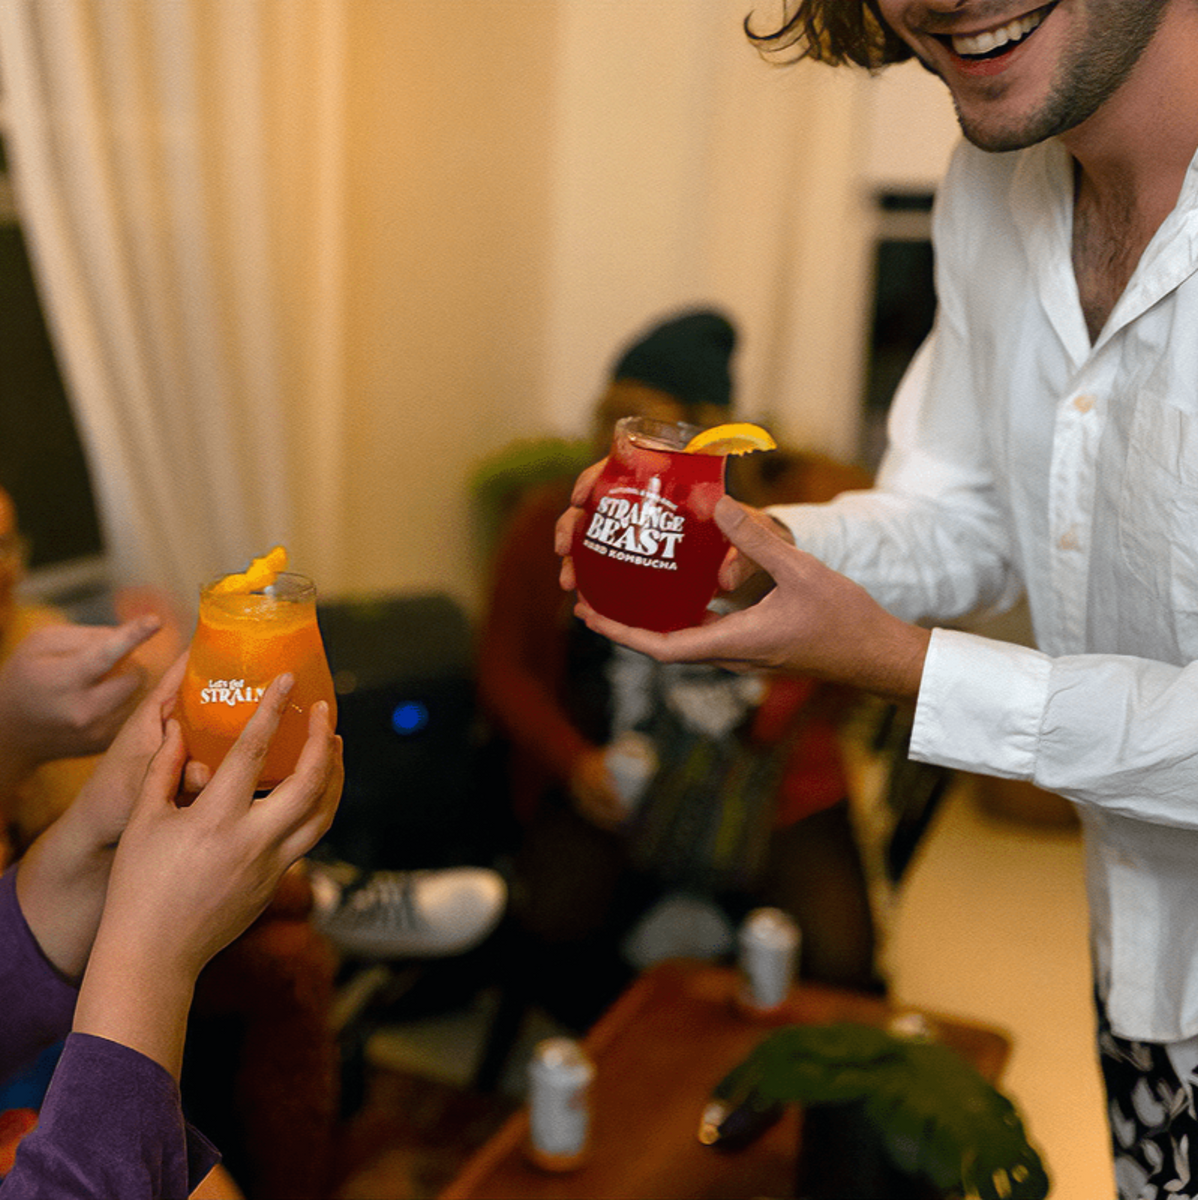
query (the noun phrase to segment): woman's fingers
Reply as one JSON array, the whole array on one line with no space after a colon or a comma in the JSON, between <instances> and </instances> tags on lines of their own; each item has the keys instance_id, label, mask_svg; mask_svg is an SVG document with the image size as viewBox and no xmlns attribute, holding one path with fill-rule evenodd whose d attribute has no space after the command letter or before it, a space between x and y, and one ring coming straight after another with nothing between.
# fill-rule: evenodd
<instances>
[{"instance_id":1,"label":"woman's fingers","mask_svg":"<svg viewBox=\"0 0 1198 1200\"><path fill-rule=\"evenodd\" d=\"M135 649L161 629L161 619L147 615L134 618L110 629L108 636L94 640L88 651L87 665L93 678L100 679L111 671Z\"/></svg>"},{"instance_id":2,"label":"woman's fingers","mask_svg":"<svg viewBox=\"0 0 1198 1200\"><path fill-rule=\"evenodd\" d=\"M181 727L174 719L166 721L162 744L150 759L141 788L142 802L160 808L174 804L178 791L180 778L186 759L186 754Z\"/></svg>"},{"instance_id":3,"label":"woman's fingers","mask_svg":"<svg viewBox=\"0 0 1198 1200\"><path fill-rule=\"evenodd\" d=\"M289 861L302 856L331 825L340 798L344 777L341 739L334 734L327 704L319 702L310 710L308 735L293 773L258 803L259 815L276 823L283 837L282 850Z\"/></svg>"},{"instance_id":4,"label":"woman's fingers","mask_svg":"<svg viewBox=\"0 0 1198 1200\"><path fill-rule=\"evenodd\" d=\"M252 797L271 743L294 686L294 675L285 672L273 680L264 693L255 711L238 738L214 773L206 792L217 790L231 797Z\"/></svg>"},{"instance_id":5,"label":"woman's fingers","mask_svg":"<svg viewBox=\"0 0 1198 1200\"><path fill-rule=\"evenodd\" d=\"M188 656L186 652L177 657L162 675L150 694L151 701L160 704L165 712L170 712L173 707L186 670Z\"/></svg>"}]
</instances>

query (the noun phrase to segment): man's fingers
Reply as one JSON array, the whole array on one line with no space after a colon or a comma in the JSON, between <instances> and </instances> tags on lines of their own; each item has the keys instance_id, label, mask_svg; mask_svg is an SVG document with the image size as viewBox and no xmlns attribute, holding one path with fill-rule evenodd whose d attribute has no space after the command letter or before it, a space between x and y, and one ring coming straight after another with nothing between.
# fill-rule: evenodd
<instances>
[{"instance_id":1,"label":"man's fingers","mask_svg":"<svg viewBox=\"0 0 1198 1200\"><path fill-rule=\"evenodd\" d=\"M571 499L572 506L580 508L586 503L594 486L607 463L607 456L605 458L585 469L578 477L572 490Z\"/></svg>"},{"instance_id":2,"label":"man's fingers","mask_svg":"<svg viewBox=\"0 0 1198 1200\"><path fill-rule=\"evenodd\" d=\"M589 498L592 490L607 460L605 459L585 469L578 477L572 490L571 507L559 517L555 527L554 547L557 554L563 557L570 553L578 523L583 517L582 507Z\"/></svg>"},{"instance_id":3,"label":"man's fingers","mask_svg":"<svg viewBox=\"0 0 1198 1200\"><path fill-rule=\"evenodd\" d=\"M567 556L562 559L559 574L559 584L563 591L574 591L576 588L576 576L572 557Z\"/></svg>"},{"instance_id":4,"label":"man's fingers","mask_svg":"<svg viewBox=\"0 0 1198 1200\"><path fill-rule=\"evenodd\" d=\"M726 495L720 499L715 509L716 522L727 537L739 551L741 556L746 557L775 578L791 559L794 547L784 539L770 519L745 507Z\"/></svg>"},{"instance_id":5,"label":"man's fingers","mask_svg":"<svg viewBox=\"0 0 1198 1200\"><path fill-rule=\"evenodd\" d=\"M582 509L571 507L564 512L558 519L555 525L554 546L555 551L561 558L569 555L572 549L577 525L584 515Z\"/></svg>"},{"instance_id":6,"label":"man's fingers","mask_svg":"<svg viewBox=\"0 0 1198 1200\"><path fill-rule=\"evenodd\" d=\"M711 636L702 628L665 633L628 626L599 614L584 601L580 601L575 607L575 613L594 631L629 648L648 655L662 662L683 661L706 661L706 653L697 658L688 652L695 640L684 636L692 633L701 634L701 640L706 640Z\"/></svg>"},{"instance_id":7,"label":"man's fingers","mask_svg":"<svg viewBox=\"0 0 1198 1200\"><path fill-rule=\"evenodd\" d=\"M745 649L757 641L752 630L757 623L750 611L716 617L700 626L664 633L627 626L600 615L584 601L580 601L573 610L594 632L663 662L690 662L711 664L733 671L740 671L757 664L756 656Z\"/></svg>"}]
</instances>

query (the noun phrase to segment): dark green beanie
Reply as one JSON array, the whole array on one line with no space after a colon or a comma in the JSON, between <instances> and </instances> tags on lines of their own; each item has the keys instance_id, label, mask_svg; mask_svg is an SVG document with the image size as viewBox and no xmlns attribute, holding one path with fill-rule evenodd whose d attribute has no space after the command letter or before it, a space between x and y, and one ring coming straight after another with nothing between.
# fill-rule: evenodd
<instances>
[{"instance_id":1,"label":"dark green beanie","mask_svg":"<svg viewBox=\"0 0 1198 1200\"><path fill-rule=\"evenodd\" d=\"M730 361L737 339L735 328L725 316L715 310L697 310L682 314L654 327L622 352L612 371L612 380L631 379L671 394L687 405L704 404L729 407L733 399Z\"/></svg>"}]
</instances>

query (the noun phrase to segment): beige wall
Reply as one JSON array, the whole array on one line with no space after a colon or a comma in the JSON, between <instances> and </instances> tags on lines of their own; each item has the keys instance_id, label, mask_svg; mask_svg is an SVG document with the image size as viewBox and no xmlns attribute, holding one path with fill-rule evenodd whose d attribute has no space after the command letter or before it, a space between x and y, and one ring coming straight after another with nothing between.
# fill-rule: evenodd
<instances>
[{"instance_id":1,"label":"beige wall","mask_svg":"<svg viewBox=\"0 0 1198 1200\"><path fill-rule=\"evenodd\" d=\"M116 53L148 55L138 76L174 82L178 64L194 67L194 86L107 96L61 126L76 158L42 157L39 230L61 268L51 287L62 322L71 322L95 460L104 463L109 528L129 532L113 557L127 574L142 569L142 546L165 546L155 577L191 579L201 542L211 541L212 571L281 537L326 594L440 588L475 606L485 577L465 484L477 461L519 435L581 433L614 351L636 329L675 307L714 302L738 320L742 338L736 361L741 415L769 422L787 443L850 458L857 452L872 230L867 198L880 176L936 171L944 142L909 153L928 131L919 97L908 105L862 71L766 66L741 31L748 0L277 0L229 8L195 40L202 0L160 10L163 43L133 36L118 8L26 10L69 15L100 65ZM171 416L166 387L141 361L174 356L201 420L188 521L152 522L167 506L127 494L139 467L192 451L191 442L157 457L110 415L110 397L129 393ZM110 204L109 234L85 266L53 217L64 194L90 215L100 179L125 178L104 127L133 117L140 171L123 208ZM114 326L133 349L114 367L86 350L96 330ZM157 270L133 281L122 255L135 240ZM147 304L171 337L134 337ZM163 170L162 130L188 171ZM67 114L91 92L67 86L61 99ZM126 218L145 239L114 235ZM28 133L40 129L30 92Z\"/></svg>"},{"instance_id":2,"label":"beige wall","mask_svg":"<svg viewBox=\"0 0 1198 1200\"><path fill-rule=\"evenodd\" d=\"M337 501L315 517L338 551L329 581L337 592L441 587L476 606L485 574L464 483L477 460L519 435L580 432L615 347L634 329L670 307L700 302L722 303L740 320L743 338L738 364L744 415L769 420L789 441L848 457L856 451L870 229L864 204L878 152L871 140L874 83L867 75L805 64L782 70L764 65L740 32L745 0L479 0L448 7L440 0L357 0L348 7L348 80L344 391ZM890 130L885 140L896 163L902 160L902 139Z\"/></svg>"},{"instance_id":3,"label":"beige wall","mask_svg":"<svg viewBox=\"0 0 1198 1200\"><path fill-rule=\"evenodd\" d=\"M456 7L430 0L357 0L351 11L347 232L347 324L344 510L338 521L346 541L343 589L446 587L469 598L477 577L463 480L474 460L513 433L537 424L537 385L545 304L547 171L555 6L523 0L486 0Z\"/></svg>"}]
</instances>

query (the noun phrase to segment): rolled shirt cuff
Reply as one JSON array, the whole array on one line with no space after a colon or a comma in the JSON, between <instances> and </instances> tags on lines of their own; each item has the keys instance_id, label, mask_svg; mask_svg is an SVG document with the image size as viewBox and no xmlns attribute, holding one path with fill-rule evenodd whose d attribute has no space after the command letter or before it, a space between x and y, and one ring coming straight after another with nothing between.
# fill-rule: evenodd
<instances>
[{"instance_id":1,"label":"rolled shirt cuff","mask_svg":"<svg viewBox=\"0 0 1198 1200\"><path fill-rule=\"evenodd\" d=\"M1051 659L1035 649L949 629L935 629L929 645L913 725L910 754L914 759L955 769L1018 779L1033 779L1042 724L1048 693Z\"/></svg>"}]
</instances>

